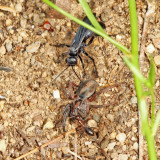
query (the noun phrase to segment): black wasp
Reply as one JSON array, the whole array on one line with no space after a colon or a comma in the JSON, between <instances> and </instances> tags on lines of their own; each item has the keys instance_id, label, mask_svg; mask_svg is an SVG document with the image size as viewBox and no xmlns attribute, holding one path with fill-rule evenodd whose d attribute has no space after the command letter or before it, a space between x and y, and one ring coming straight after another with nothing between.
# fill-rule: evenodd
<instances>
[{"instance_id":1,"label":"black wasp","mask_svg":"<svg viewBox=\"0 0 160 160\"><path fill-rule=\"evenodd\" d=\"M80 79L76 73L73 67L77 64L77 58L79 58L81 62L84 72L84 76L86 73L85 74L84 64L80 54L81 52L85 54L92 62L94 66L94 72L98 75L94 59L86 52L84 48L88 46L92 43L94 38L98 35L93 32L90 30L82 26L80 26L71 44L72 45L64 45L66 44L58 45L59 46L65 46L69 47L69 51L65 53L62 54L65 55L69 55L66 59L66 63L68 64L67 68L64 69L54 80L55 80L67 69L71 66L74 72L79 79ZM83 21L92 26L93 26L87 16L83 20ZM101 22L100 21L100 25L104 28L104 24ZM88 39L91 38L88 43L87 45L86 43L87 39Z\"/></svg>"}]
</instances>

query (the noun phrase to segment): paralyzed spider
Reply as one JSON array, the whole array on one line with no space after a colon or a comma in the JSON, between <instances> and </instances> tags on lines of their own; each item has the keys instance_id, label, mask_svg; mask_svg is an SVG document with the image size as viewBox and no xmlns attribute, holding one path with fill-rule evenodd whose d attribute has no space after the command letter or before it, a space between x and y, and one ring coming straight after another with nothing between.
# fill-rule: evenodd
<instances>
[{"instance_id":1,"label":"paralyzed spider","mask_svg":"<svg viewBox=\"0 0 160 160\"><path fill-rule=\"evenodd\" d=\"M71 91L71 92L69 96L73 99L73 101L72 103L68 103L65 107L64 111L63 112L63 130L65 133L65 125L67 117L69 117L72 119L78 120L78 121L83 128L84 128L86 133L92 136L94 135L94 131L87 125L87 119L89 115L89 109L92 107L96 108L108 106L109 105L92 105L88 103L92 101L93 101L96 96L106 91L106 89L110 88L116 85L110 86L109 86L103 89L96 93L96 89L98 85L97 82L91 79L87 80L86 80L80 83L76 92L76 98L74 98L73 90L73 86L71 89L70 87Z\"/></svg>"}]
</instances>

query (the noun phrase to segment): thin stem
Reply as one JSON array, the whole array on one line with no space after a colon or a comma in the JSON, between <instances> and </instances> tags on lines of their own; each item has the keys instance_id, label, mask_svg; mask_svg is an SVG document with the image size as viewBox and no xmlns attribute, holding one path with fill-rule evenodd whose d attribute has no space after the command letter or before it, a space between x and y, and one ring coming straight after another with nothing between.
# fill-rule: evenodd
<instances>
[{"instance_id":1,"label":"thin stem","mask_svg":"<svg viewBox=\"0 0 160 160\"><path fill-rule=\"evenodd\" d=\"M150 135L152 134L151 129L149 125L148 116L148 114L144 114L144 112L147 112L147 107L144 99L142 104L142 100L143 92L142 84L139 80L137 76L134 73L134 78L136 91L138 100L138 105L140 110L140 114L142 119L142 131L146 137L147 142L148 146L148 148L149 156L151 160L155 160L157 159L156 154L154 138L154 137ZM131 27L131 38L132 56L133 56L132 60L132 64L139 70L139 66L138 51L138 27L137 20L136 5L135 0L129 0L130 17Z\"/></svg>"},{"instance_id":2,"label":"thin stem","mask_svg":"<svg viewBox=\"0 0 160 160\"><path fill-rule=\"evenodd\" d=\"M151 114L151 120L152 124L151 122L152 128L153 128L155 116L155 99L154 92L154 88L151 88L151 92L150 90L151 94L152 103L151 106L152 111Z\"/></svg>"},{"instance_id":3,"label":"thin stem","mask_svg":"<svg viewBox=\"0 0 160 160\"><path fill-rule=\"evenodd\" d=\"M70 14L66 12L60 8L50 1L48 0L41 0L50 6L51 7L58 11L62 14L74 21L79 24L85 27L90 30L106 39L113 44L118 48L125 54L130 54L130 53L129 49L124 46L111 38L105 33L95 28L90 25L89 25L86 23L76 18Z\"/></svg>"}]
</instances>

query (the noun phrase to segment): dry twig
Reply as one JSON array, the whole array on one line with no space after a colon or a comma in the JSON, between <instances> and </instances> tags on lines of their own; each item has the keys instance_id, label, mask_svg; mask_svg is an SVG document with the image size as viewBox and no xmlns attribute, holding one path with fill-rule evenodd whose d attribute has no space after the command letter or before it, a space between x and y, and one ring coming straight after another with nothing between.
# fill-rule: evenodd
<instances>
[{"instance_id":1,"label":"dry twig","mask_svg":"<svg viewBox=\"0 0 160 160\"><path fill-rule=\"evenodd\" d=\"M39 147L37 147L29 152L24 154L24 155L21 156L13 160L19 160L31 154L38 152L40 149L45 147L51 144L56 142L57 141L61 139L66 135L70 134L76 131L75 129L72 130L65 133L65 134L58 137L44 144Z\"/></svg>"}]
</instances>

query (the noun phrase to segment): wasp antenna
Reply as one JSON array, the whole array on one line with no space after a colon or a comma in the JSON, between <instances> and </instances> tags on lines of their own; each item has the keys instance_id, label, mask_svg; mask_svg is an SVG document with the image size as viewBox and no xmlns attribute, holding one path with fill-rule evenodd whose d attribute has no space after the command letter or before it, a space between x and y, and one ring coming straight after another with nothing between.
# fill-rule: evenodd
<instances>
[{"instance_id":1,"label":"wasp antenna","mask_svg":"<svg viewBox=\"0 0 160 160\"><path fill-rule=\"evenodd\" d=\"M57 76L56 77L51 83L52 85L53 83L53 82L65 72L70 66L68 66Z\"/></svg>"},{"instance_id":2,"label":"wasp antenna","mask_svg":"<svg viewBox=\"0 0 160 160\"><path fill-rule=\"evenodd\" d=\"M75 71L72 65L72 69L75 74L80 81L81 83L82 81L81 80Z\"/></svg>"}]
</instances>

